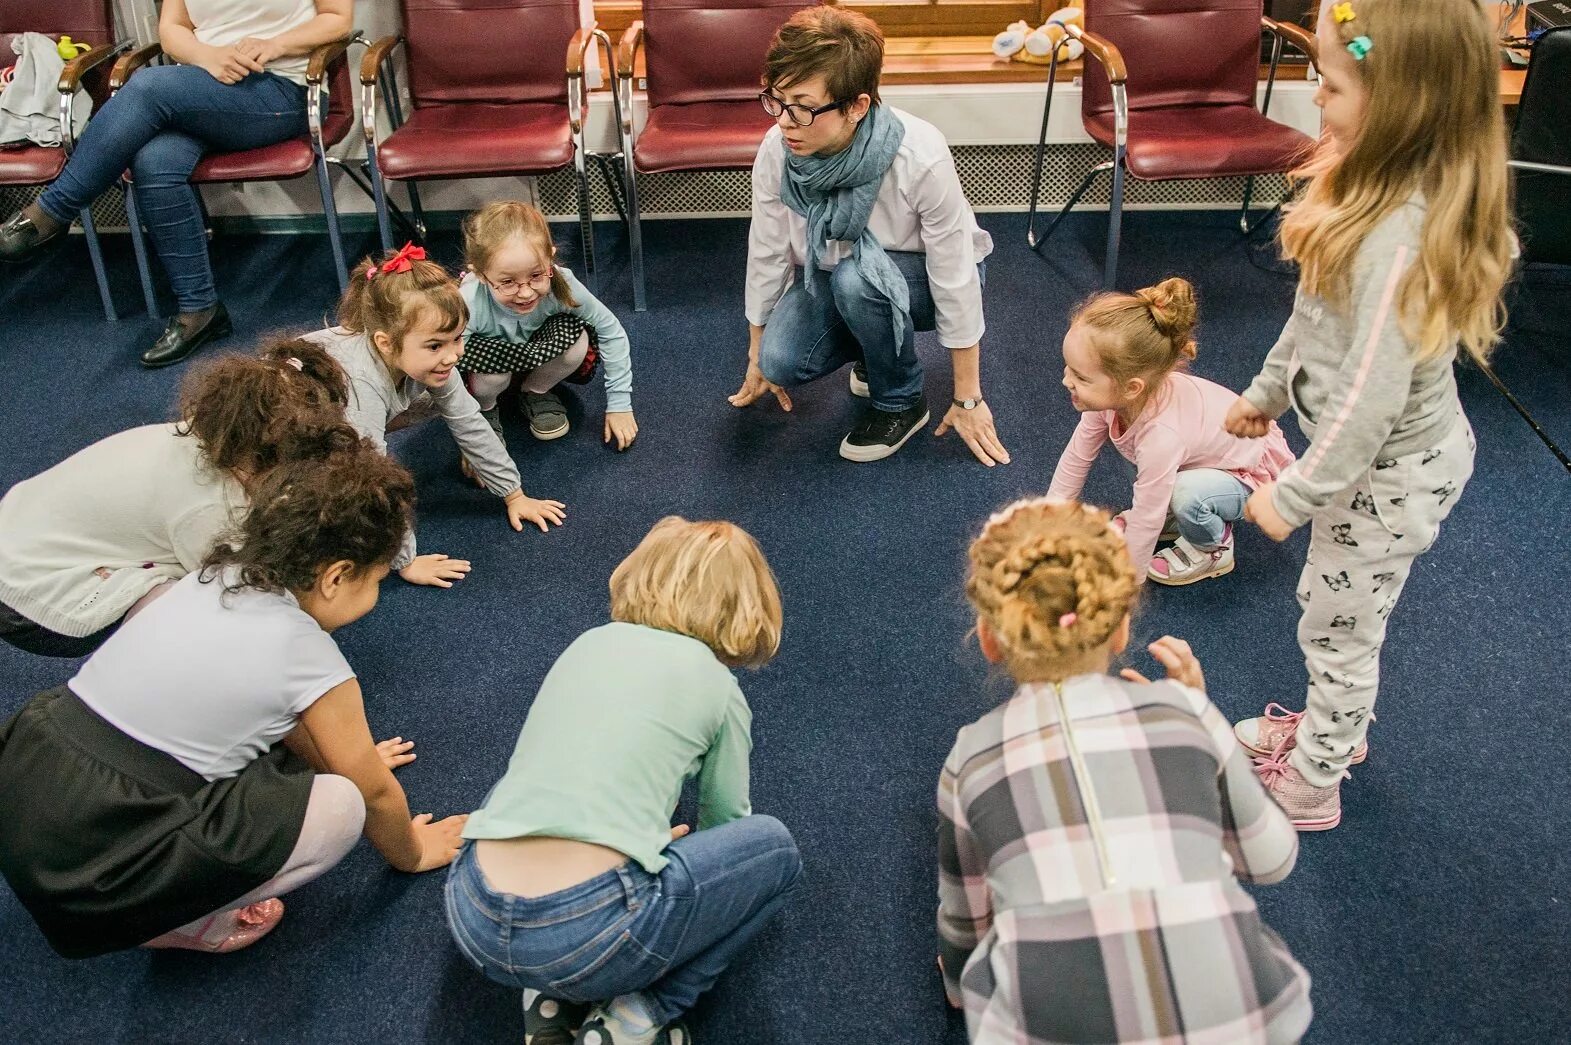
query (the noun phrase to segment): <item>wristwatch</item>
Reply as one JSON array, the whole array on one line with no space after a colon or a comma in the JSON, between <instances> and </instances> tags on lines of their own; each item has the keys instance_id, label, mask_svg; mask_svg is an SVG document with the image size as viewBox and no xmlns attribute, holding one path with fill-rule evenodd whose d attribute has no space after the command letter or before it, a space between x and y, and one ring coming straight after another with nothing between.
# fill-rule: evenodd
<instances>
[{"instance_id":1,"label":"wristwatch","mask_svg":"<svg viewBox=\"0 0 1571 1045\"><path fill-rule=\"evenodd\" d=\"M952 404L964 410L970 411L973 410L984 402L983 398L979 396L974 398L960 399L952 399Z\"/></svg>"}]
</instances>

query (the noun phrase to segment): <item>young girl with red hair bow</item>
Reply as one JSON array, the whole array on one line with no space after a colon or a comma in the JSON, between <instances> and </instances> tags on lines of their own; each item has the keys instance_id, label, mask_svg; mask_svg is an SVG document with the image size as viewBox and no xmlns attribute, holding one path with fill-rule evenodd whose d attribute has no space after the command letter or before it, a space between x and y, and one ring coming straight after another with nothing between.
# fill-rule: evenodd
<instances>
[{"instance_id":1,"label":"young girl with red hair bow","mask_svg":"<svg viewBox=\"0 0 1571 1045\"><path fill-rule=\"evenodd\" d=\"M503 500L510 525L517 531L528 521L544 531L565 519L564 506L560 501L533 499L523 492L518 469L454 368L464 351L463 338L468 312L454 277L416 245L408 244L379 262L367 257L356 268L338 310L339 325L305 336L328 350L349 377L350 397L347 415L351 425L385 451L388 422L425 392L443 418L480 483ZM410 583L448 587L469 572L470 562L440 554L417 555L414 535L409 533L392 567Z\"/></svg>"}]
</instances>

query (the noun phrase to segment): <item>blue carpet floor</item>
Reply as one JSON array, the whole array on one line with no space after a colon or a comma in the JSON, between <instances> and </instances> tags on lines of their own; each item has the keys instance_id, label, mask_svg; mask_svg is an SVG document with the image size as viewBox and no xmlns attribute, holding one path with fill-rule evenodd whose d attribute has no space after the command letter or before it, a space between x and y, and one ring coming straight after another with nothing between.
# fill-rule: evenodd
<instances>
[{"instance_id":1,"label":"blue carpet floor","mask_svg":"<svg viewBox=\"0 0 1571 1045\"><path fill-rule=\"evenodd\" d=\"M934 966L934 783L955 732L1009 692L973 647L961 589L965 543L996 505L1044 488L1076 418L1058 384L1066 313L1098 280L1102 218L1069 224L1044 261L1025 250L1020 216L984 216L999 245L988 267L984 384L1013 464L984 470L955 438L920 437L881 465L849 465L835 453L858 408L839 377L799 391L795 414L725 404L742 377L746 331L741 309L745 222L648 222L651 312L634 315L618 230L602 226L601 293L633 334L640 441L622 456L600 445L601 389L578 391L569 438L540 445L513 416L508 437L530 492L567 502L568 525L548 535L511 533L496 502L459 479L455 446L439 424L415 428L394 443L419 480L421 547L471 557L475 572L451 592L388 582L377 611L339 636L362 681L374 731L416 739L420 759L400 773L414 809L444 814L473 808L502 769L542 674L576 634L605 620L610 569L663 514L731 518L758 536L781 581L788 620L780 658L741 681L755 712L754 804L796 832L809 873L797 901L701 1004L692 1024L701 1045L960 1044L964 1024L946 1009ZM1335 832L1308 836L1291 879L1257 893L1266 916L1314 975L1312 1043L1570 1041L1571 855L1567 650L1571 478L1477 372L1462 370L1462 393L1480 442L1477 473L1432 553L1420 561L1391 627L1372 758L1344 788L1345 821ZM520 1042L517 995L478 977L451 947L441 912L441 876L391 873L364 843L336 870L288 898L288 916L268 941L230 957L136 951L73 964L55 957L9 892L0 887L0 996L5 1040L41 1042ZM180 370L146 373L134 359L158 328L142 315L104 324L78 241L37 266L0 273L0 490L116 429L168 418ZM1230 718L1303 700L1293 585L1303 558L1303 534L1281 547L1245 528L1235 574L1191 589L1149 591L1136 624L1141 643L1170 632L1192 641ZM1197 282L1203 307L1197 373L1239 388L1253 375L1289 312L1293 285L1263 249L1242 244L1226 214L1134 214L1128 219L1123 284L1132 287L1177 271ZM317 237L234 237L216 243L218 282L242 335L318 327L334 298L326 243ZM1564 317L1536 302L1537 328L1514 336L1500 353L1500 371L1563 442L1571 443L1571 387ZM74 670L0 646L0 716ZM1088 498L1127 505L1128 477L1110 449L1092 476ZM138 301L125 243L110 238L110 264L124 309ZM948 398L947 354L923 334L931 397ZM436 237L436 256L456 263L456 240Z\"/></svg>"}]
</instances>

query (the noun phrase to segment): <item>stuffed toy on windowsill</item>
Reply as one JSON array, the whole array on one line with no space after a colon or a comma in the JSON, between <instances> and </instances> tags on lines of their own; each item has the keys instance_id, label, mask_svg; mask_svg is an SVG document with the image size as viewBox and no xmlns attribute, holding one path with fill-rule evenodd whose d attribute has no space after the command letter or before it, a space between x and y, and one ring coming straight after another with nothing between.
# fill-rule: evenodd
<instances>
[{"instance_id":1,"label":"stuffed toy on windowsill","mask_svg":"<svg viewBox=\"0 0 1571 1045\"><path fill-rule=\"evenodd\" d=\"M999 58L1038 64L1050 64L1054 46L1059 47L1059 62L1072 61L1080 58L1084 52L1083 43L1070 37L1065 27L1069 25L1085 26L1083 10L1077 7L1066 7L1054 12L1042 26L1034 30L1024 21L1016 21L993 39L992 51Z\"/></svg>"}]
</instances>

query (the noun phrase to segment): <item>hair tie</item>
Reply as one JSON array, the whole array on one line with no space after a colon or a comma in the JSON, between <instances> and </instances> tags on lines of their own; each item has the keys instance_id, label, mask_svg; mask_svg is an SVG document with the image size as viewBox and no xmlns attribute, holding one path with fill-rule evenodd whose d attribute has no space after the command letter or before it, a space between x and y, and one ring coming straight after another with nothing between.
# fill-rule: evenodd
<instances>
[{"instance_id":1,"label":"hair tie","mask_svg":"<svg viewBox=\"0 0 1571 1045\"><path fill-rule=\"evenodd\" d=\"M285 362L296 370L302 372L303 372L303 363L299 358L291 356L286 359Z\"/></svg>"},{"instance_id":2,"label":"hair tie","mask_svg":"<svg viewBox=\"0 0 1571 1045\"><path fill-rule=\"evenodd\" d=\"M1058 621L1058 626L1062 629L1067 629L1073 626L1077 623L1078 619L1077 613L1072 611L1061 615Z\"/></svg>"},{"instance_id":3,"label":"hair tie","mask_svg":"<svg viewBox=\"0 0 1571 1045\"><path fill-rule=\"evenodd\" d=\"M424 248L409 241L390 258L379 266L374 264L368 269L366 277L368 281L380 274L408 272L413 268L413 261L426 259L427 255Z\"/></svg>"}]
</instances>

